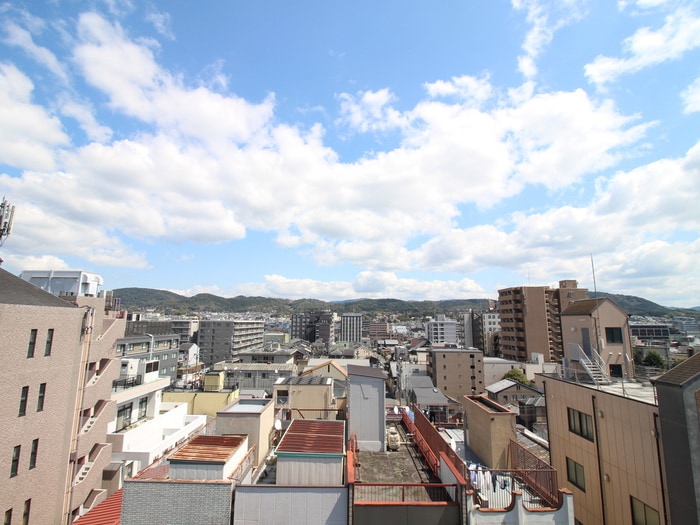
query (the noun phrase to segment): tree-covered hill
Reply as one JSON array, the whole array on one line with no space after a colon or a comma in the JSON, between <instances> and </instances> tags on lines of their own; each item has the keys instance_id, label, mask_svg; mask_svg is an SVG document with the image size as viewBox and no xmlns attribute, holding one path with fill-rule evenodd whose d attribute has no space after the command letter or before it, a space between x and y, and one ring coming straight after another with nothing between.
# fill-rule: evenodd
<instances>
[{"instance_id":1,"label":"tree-covered hill","mask_svg":"<svg viewBox=\"0 0 700 525\"><path fill-rule=\"evenodd\" d=\"M240 296L225 298L210 294L199 294L189 297L163 290L144 288L122 288L113 290L114 297L120 298L122 307L130 311L152 310L164 313L227 312L236 313L255 311L278 315L288 315L307 311L329 309L339 313L347 312L370 313L375 312L396 315L406 318L438 314L455 315L466 312L470 309L481 311L487 307L488 299L459 299L439 301L406 301L395 299L363 299L339 302L329 302L313 299L303 299L293 300L277 298ZM632 315L661 316L687 315L699 318L700 312L692 309L676 309L665 307L639 297L598 292L598 296L610 298Z\"/></svg>"}]
</instances>

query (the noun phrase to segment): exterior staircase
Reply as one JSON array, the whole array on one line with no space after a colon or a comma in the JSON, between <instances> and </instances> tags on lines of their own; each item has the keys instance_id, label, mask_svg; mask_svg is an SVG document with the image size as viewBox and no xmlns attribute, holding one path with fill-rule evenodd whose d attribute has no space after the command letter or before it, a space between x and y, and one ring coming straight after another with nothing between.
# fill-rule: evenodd
<instances>
[{"instance_id":1,"label":"exterior staircase","mask_svg":"<svg viewBox=\"0 0 700 525\"><path fill-rule=\"evenodd\" d=\"M602 359L595 349L591 349L592 357L590 357L585 353L580 345L576 344L572 344L570 345L576 349L572 354L574 360L579 362L581 366L588 376L591 382L597 386L602 385L608 385L613 383L607 373Z\"/></svg>"}]
</instances>

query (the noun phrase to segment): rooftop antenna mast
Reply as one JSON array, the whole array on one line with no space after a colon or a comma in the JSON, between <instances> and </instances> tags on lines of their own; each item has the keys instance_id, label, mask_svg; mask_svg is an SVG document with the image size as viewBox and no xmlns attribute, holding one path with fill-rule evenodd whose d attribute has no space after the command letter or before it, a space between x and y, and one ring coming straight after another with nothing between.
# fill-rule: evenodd
<instances>
[{"instance_id":1,"label":"rooftop antenna mast","mask_svg":"<svg viewBox=\"0 0 700 525\"><path fill-rule=\"evenodd\" d=\"M15 207L6 201L4 195L2 201L0 204L0 246L2 246L4 242L11 232L12 228ZM0 258L0 264L2 264L2 258Z\"/></svg>"}]
</instances>

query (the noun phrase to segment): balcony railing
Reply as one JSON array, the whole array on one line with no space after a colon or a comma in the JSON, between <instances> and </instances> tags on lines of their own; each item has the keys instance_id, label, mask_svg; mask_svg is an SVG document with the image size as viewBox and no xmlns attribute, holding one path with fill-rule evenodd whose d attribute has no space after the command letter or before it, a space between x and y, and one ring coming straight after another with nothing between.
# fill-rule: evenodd
<instances>
[{"instance_id":1,"label":"balcony railing","mask_svg":"<svg viewBox=\"0 0 700 525\"><path fill-rule=\"evenodd\" d=\"M138 376L134 376L121 379L113 380L112 385L112 391L115 392L128 389L143 384L143 379L141 375L136 375Z\"/></svg>"}]
</instances>

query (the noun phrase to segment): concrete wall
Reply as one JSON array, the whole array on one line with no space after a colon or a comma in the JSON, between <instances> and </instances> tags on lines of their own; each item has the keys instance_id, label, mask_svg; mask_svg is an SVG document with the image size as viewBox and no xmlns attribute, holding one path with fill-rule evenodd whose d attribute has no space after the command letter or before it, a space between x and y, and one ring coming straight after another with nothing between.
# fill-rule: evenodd
<instances>
[{"instance_id":1,"label":"concrete wall","mask_svg":"<svg viewBox=\"0 0 700 525\"><path fill-rule=\"evenodd\" d=\"M482 510L474 504L471 497L466 497L468 519L468 523L483 525L569 525L574 523L574 504L572 495L567 491L562 491L562 497L563 503L561 508L556 510L528 510L523 505L522 496L517 490L514 494L515 504L509 512L493 512L486 510Z\"/></svg>"},{"instance_id":2,"label":"concrete wall","mask_svg":"<svg viewBox=\"0 0 700 525\"><path fill-rule=\"evenodd\" d=\"M233 525L348 525L348 491L346 487L292 487L288 486L240 485L236 489Z\"/></svg>"},{"instance_id":3,"label":"concrete wall","mask_svg":"<svg viewBox=\"0 0 700 525\"><path fill-rule=\"evenodd\" d=\"M272 400L243 400L237 402L243 405L250 404L259 406L264 403L260 412L228 412L224 410L217 413L216 424L216 430L219 435L236 434L247 434L250 446L255 446L254 464L258 466L262 463L270 448L270 434L273 428L275 412Z\"/></svg>"},{"instance_id":4,"label":"concrete wall","mask_svg":"<svg viewBox=\"0 0 700 525\"><path fill-rule=\"evenodd\" d=\"M150 525L157 524L180 525L204 524L211 525L230 525L232 502L232 484L228 482L188 482L180 480L174 482L168 481L147 481L125 480L124 485L121 519L121 525Z\"/></svg>"},{"instance_id":5,"label":"concrete wall","mask_svg":"<svg viewBox=\"0 0 700 525\"><path fill-rule=\"evenodd\" d=\"M438 505L432 505L424 503L409 503L402 505L389 504L383 505L374 503L370 505L355 504L353 511L354 522L363 525L384 525L391 524L414 525L459 525L459 508L458 504Z\"/></svg>"},{"instance_id":6,"label":"concrete wall","mask_svg":"<svg viewBox=\"0 0 700 525\"><path fill-rule=\"evenodd\" d=\"M217 412L221 410L226 406L231 404L238 396L238 390L231 392L214 392L180 391L164 391L162 397L162 402L184 402L188 403L188 414L202 414L212 417L216 417Z\"/></svg>"}]
</instances>

